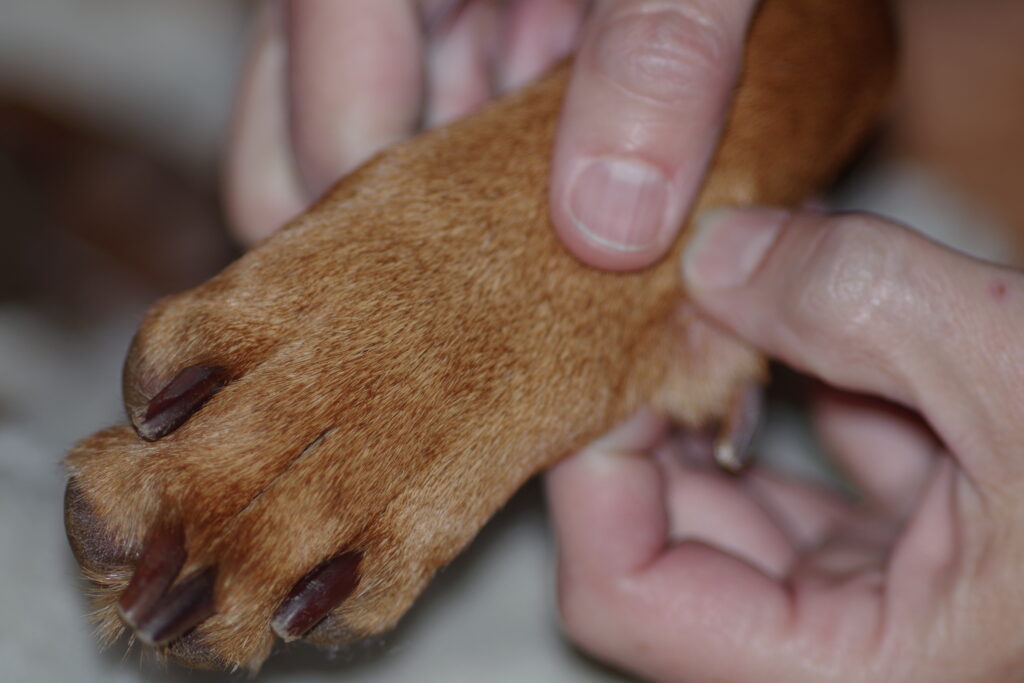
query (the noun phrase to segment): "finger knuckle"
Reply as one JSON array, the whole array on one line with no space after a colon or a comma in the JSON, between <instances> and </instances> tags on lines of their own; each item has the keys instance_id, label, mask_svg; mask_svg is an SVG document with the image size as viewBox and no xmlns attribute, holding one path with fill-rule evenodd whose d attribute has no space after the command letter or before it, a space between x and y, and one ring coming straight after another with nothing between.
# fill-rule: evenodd
<instances>
[{"instance_id":1,"label":"finger knuckle","mask_svg":"<svg viewBox=\"0 0 1024 683\"><path fill-rule=\"evenodd\" d=\"M606 623L605 615L600 613L602 600L596 597L599 592L588 580L577 577L569 578L563 570L559 579L558 602L559 617L566 636L579 647L589 651L600 651L608 646L602 634L604 629L597 628L597 624Z\"/></svg>"},{"instance_id":2,"label":"finger knuckle","mask_svg":"<svg viewBox=\"0 0 1024 683\"><path fill-rule=\"evenodd\" d=\"M661 104L677 107L698 98L706 98L716 90L724 90L731 79L734 60L730 59L730 38L708 3L678 3L672 6L649 11L634 7L628 7L609 17L597 34L594 56L597 71L614 84L635 96Z\"/></svg>"},{"instance_id":3,"label":"finger knuckle","mask_svg":"<svg viewBox=\"0 0 1024 683\"><path fill-rule=\"evenodd\" d=\"M851 214L831 221L821 234L811 257L797 300L797 317L803 327L844 340L855 340L867 344L903 315L903 291L894 231L869 217Z\"/></svg>"}]
</instances>

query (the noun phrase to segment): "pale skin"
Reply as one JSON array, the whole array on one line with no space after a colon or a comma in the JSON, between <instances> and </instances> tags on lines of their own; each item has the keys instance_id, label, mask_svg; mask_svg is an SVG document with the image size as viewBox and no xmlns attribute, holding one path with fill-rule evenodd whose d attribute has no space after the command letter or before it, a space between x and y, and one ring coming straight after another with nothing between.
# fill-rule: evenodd
<instances>
[{"instance_id":1,"label":"pale skin","mask_svg":"<svg viewBox=\"0 0 1024 683\"><path fill-rule=\"evenodd\" d=\"M700 439L669 433L666 422L646 411L550 472L547 485L560 551L559 595L563 621L570 638L596 657L644 678L677 681L985 681L1024 681L1024 632L1017 626L1024 601L1019 574L1024 552L1021 439L1024 352L1018 302L1024 295L1022 273L967 258L879 217L752 210L707 216L680 267L692 298L709 317L770 355L823 381L812 400L813 416L830 454L861 492L857 500L754 466L740 477L723 474L702 457ZM552 161L552 221L568 250L592 265L613 270L639 268L662 257L706 167L733 84L753 0L598 0L587 15L583 0L525 0L460 3L443 0L295 0L267 5L238 102L226 177L229 216L242 242L254 243L301 210L336 178L388 143L466 113L493 96L529 80L578 42L579 54ZM597 183L600 210L588 210L582 180ZM610 184L613 179L643 181L632 194Z\"/></svg>"}]
</instances>

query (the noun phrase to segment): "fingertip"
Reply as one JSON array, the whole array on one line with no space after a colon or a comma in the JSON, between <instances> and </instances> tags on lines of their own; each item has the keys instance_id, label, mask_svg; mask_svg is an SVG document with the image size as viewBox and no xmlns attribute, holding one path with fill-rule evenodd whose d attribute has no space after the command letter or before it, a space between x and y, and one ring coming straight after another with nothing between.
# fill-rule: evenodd
<instances>
[{"instance_id":1,"label":"fingertip","mask_svg":"<svg viewBox=\"0 0 1024 683\"><path fill-rule=\"evenodd\" d=\"M513 91L540 76L542 72L557 60L569 54L575 42L584 3L580 0L518 0L509 6L503 38L503 53L497 73L499 89L503 92Z\"/></svg>"},{"instance_id":2,"label":"fingertip","mask_svg":"<svg viewBox=\"0 0 1024 683\"><path fill-rule=\"evenodd\" d=\"M591 449L563 461L546 475L547 495L558 547L558 606L562 624L573 641L597 654L607 656L617 640L621 621L617 613L622 609L617 598L622 585L639 569L656 559L667 543L667 517L662 499L660 476L653 461L646 456Z\"/></svg>"},{"instance_id":3,"label":"fingertip","mask_svg":"<svg viewBox=\"0 0 1024 683\"><path fill-rule=\"evenodd\" d=\"M546 476L547 491L564 569L575 575L614 576L625 574L648 561L663 547L667 537L667 519L662 493L662 479L657 464L644 454L657 441L667 428L664 420L645 411L579 453L556 465Z\"/></svg>"},{"instance_id":4,"label":"fingertip","mask_svg":"<svg viewBox=\"0 0 1024 683\"><path fill-rule=\"evenodd\" d=\"M450 23L432 37L426 53L426 64L429 85L423 115L424 125L428 128L443 125L468 114L482 106L492 95L493 46L498 32L498 7L492 3L476 2L464 5Z\"/></svg>"},{"instance_id":5,"label":"fingertip","mask_svg":"<svg viewBox=\"0 0 1024 683\"><path fill-rule=\"evenodd\" d=\"M684 250L682 261L683 278L689 290L699 298L714 300L715 292L735 289L746 284L758 269L792 215L788 210L768 208L736 209L732 208L716 208L698 215L694 220L694 232Z\"/></svg>"}]
</instances>

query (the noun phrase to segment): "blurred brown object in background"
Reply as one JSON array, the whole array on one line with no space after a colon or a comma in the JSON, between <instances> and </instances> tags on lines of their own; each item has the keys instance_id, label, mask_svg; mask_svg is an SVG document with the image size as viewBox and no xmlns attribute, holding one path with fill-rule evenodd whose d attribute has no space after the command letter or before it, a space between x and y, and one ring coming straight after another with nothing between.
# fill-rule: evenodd
<instances>
[{"instance_id":1,"label":"blurred brown object in background","mask_svg":"<svg viewBox=\"0 0 1024 683\"><path fill-rule=\"evenodd\" d=\"M953 185L962 188L986 210L1014 230L1017 243L1024 246L1024 3L1019 0L902 0L898 7L903 31L901 82L895 120L897 152L926 163Z\"/></svg>"},{"instance_id":2,"label":"blurred brown object in background","mask_svg":"<svg viewBox=\"0 0 1024 683\"><path fill-rule=\"evenodd\" d=\"M214 178L192 178L159 159L151 150L28 102L0 96L0 205L4 215L0 253L0 304L16 302L38 306L59 317L103 317L127 306L147 303L157 296L195 285L219 270L234 254L220 221Z\"/></svg>"}]
</instances>

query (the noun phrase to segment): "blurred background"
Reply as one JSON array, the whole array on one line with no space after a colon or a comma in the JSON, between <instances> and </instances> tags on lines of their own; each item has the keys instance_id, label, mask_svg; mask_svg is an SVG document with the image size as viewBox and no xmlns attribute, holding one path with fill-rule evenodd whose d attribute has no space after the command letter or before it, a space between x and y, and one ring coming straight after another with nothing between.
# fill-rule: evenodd
<instances>
[{"instance_id":1,"label":"blurred background","mask_svg":"<svg viewBox=\"0 0 1024 683\"><path fill-rule=\"evenodd\" d=\"M91 632L76 568L64 538L61 514L63 475L59 462L76 438L123 418L119 398L120 364L141 313L155 298L205 280L239 252L224 227L218 199L218 171L234 86L242 57L254 3L243 0L0 0L0 616L0 681L210 681L243 676L192 672L146 660L123 642L101 653ZM972 253L1005 263L1020 263L1024 207L1024 4L1016 0L905 0L898 5L904 28L902 76L888 123L875 146L831 198L837 207L869 209L894 216ZM554 597L554 556L538 485L534 482L519 495L427 593L396 633L358 653L326 653L296 645L271 659L260 678L270 681L518 681L625 680L578 655L558 634ZM761 451L791 467L781 454L813 447L813 440L798 417L772 421L761 438Z\"/></svg>"}]
</instances>

